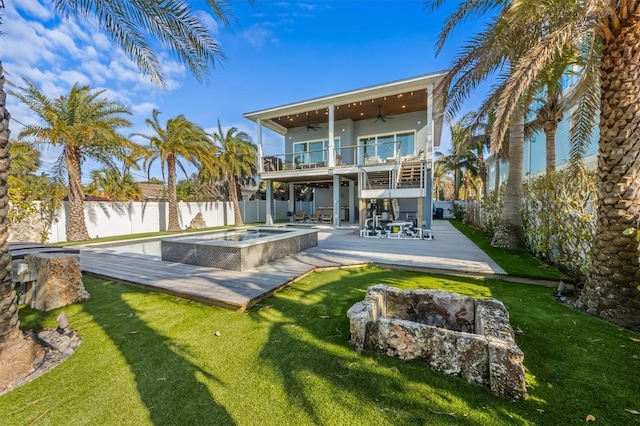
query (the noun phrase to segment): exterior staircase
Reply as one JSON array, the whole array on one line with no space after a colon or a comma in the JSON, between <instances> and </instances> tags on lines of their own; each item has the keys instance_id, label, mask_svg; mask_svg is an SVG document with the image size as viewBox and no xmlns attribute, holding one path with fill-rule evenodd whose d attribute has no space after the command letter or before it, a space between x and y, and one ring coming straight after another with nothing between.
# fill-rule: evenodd
<instances>
[{"instance_id":1,"label":"exterior staircase","mask_svg":"<svg viewBox=\"0 0 640 426\"><path fill-rule=\"evenodd\" d=\"M423 170L421 162L417 161L405 162L401 164L397 179L397 188L419 188L423 179L423 175L422 177Z\"/></svg>"}]
</instances>

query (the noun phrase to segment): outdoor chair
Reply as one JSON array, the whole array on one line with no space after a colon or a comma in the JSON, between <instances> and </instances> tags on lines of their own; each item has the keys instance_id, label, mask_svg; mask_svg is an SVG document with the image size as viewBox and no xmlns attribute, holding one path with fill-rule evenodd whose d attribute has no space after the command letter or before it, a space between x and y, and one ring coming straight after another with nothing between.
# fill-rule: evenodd
<instances>
[{"instance_id":1,"label":"outdoor chair","mask_svg":"<svg viewBox=\"0 0 640 426\"><path fill-rule=\"evenodd\" d=\"M301 211L296 212L294 219L295 219L295 222L306 222L306 212L303 210L299 210Z\"/></svg>"}]
</instances>

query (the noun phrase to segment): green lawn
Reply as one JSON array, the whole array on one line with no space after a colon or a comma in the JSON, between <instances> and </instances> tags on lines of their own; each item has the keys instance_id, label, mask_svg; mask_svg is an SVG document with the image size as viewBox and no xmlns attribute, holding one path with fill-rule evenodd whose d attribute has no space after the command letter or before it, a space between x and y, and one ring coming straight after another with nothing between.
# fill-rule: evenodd
<instances>
[{"instance_id":1,"label":"green lawn","mask_svg":"<svg viewBox=\"0 0 640 426\"><path fill-rule=\"evenodd\" d=\"M490 246L491 238L489 235L458 220L451 220L450 223L464 234L480 248L510 275L520 277L539 279L559 280L572 281L571 279L554 267L540 260L525 250L507 250Z\"/></svg>"},{"instance_id":2,"label":"green lawn","mask_svg":"<svg viewBox=\"0 0 640 426\"><path fill-rule=\"evenodd\" d=\"M573 310L554 301L551 289L505 282L455 278L373 268L361 268L314 273L244 313L232 312L91 277L83 279L92 299L66 308L73 327L79 330L84 342L71 358L41 378L0 397L0 425L146 425L189 425L212 424L264 425L444 425L583 424L588 413L596 417L596 424L638 424L640 419L624 409L640 410L640 345L629 338L640 336ZM516 339L524 353L530 399L517 402L496 397L487 389L431 370L420 360L406 362L375 353L355 354L349 342L349 327L345 312L354 303L362 299L369 284L385 283L404 288L438 288L478 297L497 297L509 308L512 325L524 331ZM45 314L21 308L22 328L54 326L59 309Z\"/></svg>"}]
</instances>

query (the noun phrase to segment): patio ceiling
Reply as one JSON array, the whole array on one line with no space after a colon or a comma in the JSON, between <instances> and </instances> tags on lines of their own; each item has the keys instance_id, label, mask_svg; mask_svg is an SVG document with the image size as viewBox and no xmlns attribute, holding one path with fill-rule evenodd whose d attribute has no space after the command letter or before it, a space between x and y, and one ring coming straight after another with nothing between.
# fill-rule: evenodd
<instances>
[{"instance_id":1,"label":"patio ceiling","mask_svg":"<svg viewBox=\"0 0 640 426\"><path fill-rule=\"evenodd\" d=\"M404 113L426 110L427 104L427 94L425 90L417 90L361 101L347 103L339 105L335 105L334 112L335 121L347 119L354 121L369 119L376 119L381 113L384 117ZM305 127L309 122L310 125L327 123L328 119L328 108L322 108L300 113L283 115L270 119L273 122L287 129L298 127Z\"/></svg>"},{"instance_id":2,"label":"patio ceiling","mask_svg":"<svg viewBox=\"0 0 640 426\"><path fill-rule=\"evenodd\" d=\"M262 125L282 135L286 134L288 129L307 126L307 124L316 125L328 122L328 105L334 105L334 121L347 119L354 121L371 119L375 120L379 115L388 116L418 111L425 111L427 107L427 90L429 86L437 87L445 73L435 73L431 74L351 91L244 114L245 117L255 122L261 120ZM441 125L441 119L443 108L441 98L434 92L434 109L433 113L437 136Z\"/></svg>"}]
</instances>

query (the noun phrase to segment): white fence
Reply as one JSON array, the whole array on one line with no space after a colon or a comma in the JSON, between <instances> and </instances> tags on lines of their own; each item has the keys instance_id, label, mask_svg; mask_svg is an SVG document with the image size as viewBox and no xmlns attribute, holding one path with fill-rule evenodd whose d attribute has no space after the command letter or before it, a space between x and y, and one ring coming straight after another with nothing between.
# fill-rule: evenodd
<instances>
[{"instance_id":1,"label":"white fence","mask_svg":"<svg viewBox=\"0 0 640 426\"><path fill-rule=\"evenodd\" d=\"M168 204L164 202L85 202L85 220L90 238L165 231L167 227L168 217ZM230 225L234 224L233 205L229 202L178 202L178 217L181 228L186 229L197 213L201 213L207 226L212 227ZM266 200L252 200L239 202L244 223L264 223L266 219ZM50 228L47 241L52 243L66 241L66 232L69 212L68 203L64 202L62 209L57 212L55 221ZM273 220L285 220L289 218L289 206L288 201L278 201L273 202L272 213ZM312 203L305 203L297 202L295 207L299 210L312 211ZM38 240L35 236L31 236L30 240ZM35 226L32 222L24 226ZM40 235L35 229L34 235Z\"/></svg>"}]
</instances>

